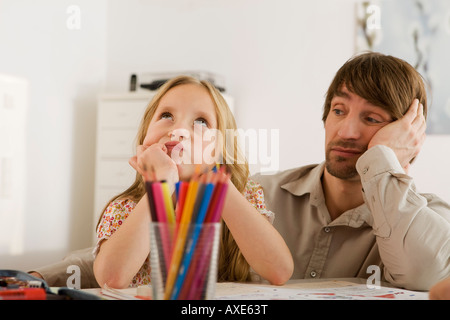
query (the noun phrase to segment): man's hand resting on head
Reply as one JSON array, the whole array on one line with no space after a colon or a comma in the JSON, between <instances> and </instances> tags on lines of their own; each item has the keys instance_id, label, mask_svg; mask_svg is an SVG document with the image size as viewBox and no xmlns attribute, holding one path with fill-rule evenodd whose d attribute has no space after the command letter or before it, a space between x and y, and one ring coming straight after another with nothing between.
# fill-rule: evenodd
<instances>
[{"instance_id":1,"label":"man's hand resting on head","mask_svg":"<svg viewBox=\"0 0 450 320\"><path fill-rule=\"evenodd\" d=\"M401 118L388 124L379 130L372 138L368 145L368 149L376 145L383 145L389 147L394 151L401 165L407 173L411 162L419 153L425 140L426 121L423 112L423 105L419 103L418 99L415 99L405 115Z\"/></svg>"}]
</instances>

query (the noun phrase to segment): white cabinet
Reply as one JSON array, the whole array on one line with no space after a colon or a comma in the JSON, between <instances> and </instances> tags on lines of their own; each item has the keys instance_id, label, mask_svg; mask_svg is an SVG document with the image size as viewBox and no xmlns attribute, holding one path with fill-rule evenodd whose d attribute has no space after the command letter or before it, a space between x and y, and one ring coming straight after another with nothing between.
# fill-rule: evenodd
<instances>
[{"instance_id":1,"label":"white cabinet","mask_svg":"<svg viewBox=\"0 0 450 320\"><path fill-rule=\"evenodd\" d=\"M117 195L125 190L134 182L136 173L134 169L129 165L128 161L135 153L137 131L143 116L144 111L155 93L151 91L138 91L121 94L103 94L98 98L97 129L96 162L94 210L93 216L94 226L96 226L103 209L107 203L113 196ZM225 94L225 99L233 112L233 99Z\"/></svg>"},{"instance_id":2,"label":"white cabinet","mask_svg":"<svg viewBox=\"0 0 450 320\"><path fill-rule=\"evenodd\" d=\"M104 207L111 198L127 189L134 182L136 172L128 163L129 158L135 154L136 139L137 131L145 110L147 106L155 93L150 91L146 92L138 92L119 94L106 94L100 95L98 99L97 122L96 161L94 211L93 218L95 227Z\"/></svg>"}]
</instances>

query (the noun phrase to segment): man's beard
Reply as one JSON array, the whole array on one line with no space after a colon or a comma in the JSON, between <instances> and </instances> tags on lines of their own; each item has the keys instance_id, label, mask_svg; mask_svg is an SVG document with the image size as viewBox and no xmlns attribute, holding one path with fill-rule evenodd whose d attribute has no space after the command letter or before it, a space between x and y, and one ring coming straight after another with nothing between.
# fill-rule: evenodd
<instances>
[{"instance_id":1,"label":"man's beard","mask_svg":"<svg viewBox=\"0 0 450 320\"><path fill-rule=\"evenodd\" d=\"M326 159L325 166L328 173L337 178L344 180L350 180L356 177L360 177L356 169L356 162L359 158L349 158L337 156L331 157L331 148L337 146L347 148L353 148L357 149L362 150L361 154L366 151L368 147L363 147L359 146L354 143L350 142L338 142L331 142L327 147L326 154Z\"/></svg>"}]
</instances>

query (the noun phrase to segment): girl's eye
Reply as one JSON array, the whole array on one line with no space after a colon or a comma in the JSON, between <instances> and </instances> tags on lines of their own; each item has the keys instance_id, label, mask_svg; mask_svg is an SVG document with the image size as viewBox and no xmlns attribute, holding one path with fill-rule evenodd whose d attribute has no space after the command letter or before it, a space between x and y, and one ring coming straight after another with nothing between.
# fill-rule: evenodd
<instances>
[{"instance_id":1,"label":"girl's eye","mask_svg":"<svg viewBox=\"0 0 450 320\"><path fill-rule=\"evenodd\" d=\"M194 121L194 125L201 125L206 127L208 126L208 122L203 118L199 118Z\"/></svg>"},{"instance_id":2,"label":"girl's eye","mask_svg":"<svg viewBox=\"0 0 450 320\"><path fill-rule=\"evenodd\" d=\"M160 119L169 119L173 120L173 117L171 113L167 112L163 112L160 117Z\"/></svg>"}]
</instances>

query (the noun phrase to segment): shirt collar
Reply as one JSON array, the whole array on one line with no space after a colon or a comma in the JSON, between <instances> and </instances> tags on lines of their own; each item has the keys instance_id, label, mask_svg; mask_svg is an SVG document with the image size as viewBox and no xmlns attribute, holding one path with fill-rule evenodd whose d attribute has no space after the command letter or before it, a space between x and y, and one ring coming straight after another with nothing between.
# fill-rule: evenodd
<instances>
[{"instance_id":1,"label":"shirt collar","mask_svg":"<svg viewBox=\"0 0 450 320\"><path fill-rule=\"evenodd\" d=\"M305 167L305 170L299 174L299 178L297 179L281 185L281 188L296 196L302 196L306 194L310 194L310 203L317 207L322 204L325 205L325 200L322 187L321 179L324 171L325 162L318 165L310 166ZM347 225L351 227L360 227L364 222L371 226L373 223L373 218L366 204L362 204L361 206L347 211L335 220L330 223L330 225Z\"/></svg>"},{"instance_id":2,"label":"shirt collar","mask_svg":"<svg viewBox=\"0 0 450 320\"><path fill-rule=\"evenodd\" d=\"M300 173L300 177L281 186L281 188L287 191L296 196L301 196L307 194L311 194L311 201L313 205L317 205L324 202L324 197L322 188L321 179L324 170L325 162L316 165L312 168L309 166L304 169L311 169Z\"/></svg>"}]
</instances>

